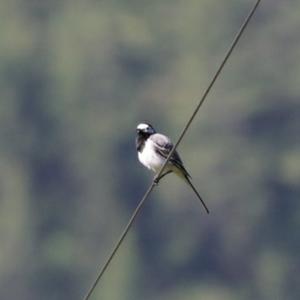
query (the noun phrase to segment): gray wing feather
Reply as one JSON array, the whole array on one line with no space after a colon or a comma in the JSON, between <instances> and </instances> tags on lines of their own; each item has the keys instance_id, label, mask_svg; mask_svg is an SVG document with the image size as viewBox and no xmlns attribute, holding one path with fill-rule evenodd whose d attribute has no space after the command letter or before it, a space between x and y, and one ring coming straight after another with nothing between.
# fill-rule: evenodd
<instances>
[{"instance_id":1,"label":"gray wing feather","mask_svg":"<svg viewBox=\"0 0 300 300\"><path fill-rule=\"evenodd\" d=\"M150 136L149 139L155 143L158 147L163 148L169 149L171 147L172 149L173 145L171 141L167 136L157 133Z\"/></svg>"},{"instance_id":2,"label":"gray wing feather","mask_svg":"<svg viewBox=\"0 0 300 300\"><path fill-rule=\"evenodd\" d=\"M152 135L148 138L153 141L155 145L156 151L158 153L166 159L173 147L173 145L171 141L167 136L160 134L157 133ZM177 151L175 150L170 159L170 162L173 164L182 171L185 176L189 178L191 177L183 165L183 163Z\"/></svg>"}]
</instances>

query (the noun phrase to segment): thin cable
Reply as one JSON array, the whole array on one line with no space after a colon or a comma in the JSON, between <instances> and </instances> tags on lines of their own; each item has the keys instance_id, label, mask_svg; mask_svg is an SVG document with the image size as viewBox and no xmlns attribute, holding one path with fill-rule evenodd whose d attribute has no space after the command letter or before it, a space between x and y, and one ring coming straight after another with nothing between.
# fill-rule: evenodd
<instances>
[{"instance_id":1,"label":"thin cable","mask_svg":"<svg viewBox=\"0 0 300 300\"><path fill-rule=\"evenodd\" d=\"M145 201L148 197L152 190L156 184L153 181L152 183L146 192L136 208L133 213L128 223L124 229L119 239L109 257L106 262L103 266L97 278L91 287L84 299L84 300L88 300L92 294L99 281L105 272L107 268L126 236L135 219L142 207Z\"/></svg>"},{"instance_id":2,"label":"thin cable","mask_svg":"<svg viewBox=\"0 0 300 300\"><path fill-rule=\"evenodd\" d=\"M244 22L240 28L228 50L221 64L207 88L204 93L193 113L183 130L180 136L172 149L169 154L165 162L160 171L157 175L156 177L159 178L159 177L162 173L168 161L173 154L176 149L186 133L199 110L216 81L232 53L235 47L247 26L255 12L261 0L257 0L257 1L246 18Z\"/></svg>"},{"instance_id":3,"label":"thin cable","mask_svg":"<svg viewBox=\"0 0 300 300\"><path fill-rule=\"evenodd\" d=\"M145 202L155 186L157 185L156 178L159 178L162 174L170 158L176 149L183 138L195 117L205 100L220 74L239 40L256 10L261 0L257 0L255 4L246 18L244 22L240 28L232 43L226 53L226 54L214 76L204 93L198 104L195 109L174 146L170 152L165 162L155 177L154 177L150 186L134 211L128 223L124 229L118 241L112 251L106 262L101 269L96 279L88 291L86 295L82 300L89 300L98 283L107 269L108 267L129 231L134 221L139 213Z\"/></svg>"}]
</instances>

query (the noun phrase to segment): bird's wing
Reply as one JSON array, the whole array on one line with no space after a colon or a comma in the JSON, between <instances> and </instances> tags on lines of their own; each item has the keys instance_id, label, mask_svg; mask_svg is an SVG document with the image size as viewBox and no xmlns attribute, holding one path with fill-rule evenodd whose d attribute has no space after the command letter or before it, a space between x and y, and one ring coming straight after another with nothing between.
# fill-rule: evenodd
<instances>
[{"instance_id":1,"label":"bird's wing","mask_svg":"<svg viewBox=\"0 0 300 300\"><path fill-rule=\"evenodd\" d=\"M157 133L152 135L148 138L155 144L155 151L159 154L165 158L167 158L169 154L173 147L173 145L171 141L167 136L160 134ZM169 161L173 164L183 172L185 176L190 177L189 173L187 171L183 165L183 163L177 151L175 150L172 155Z\"/></svg>"},{"instance_id":2,"label":"bird's wing","mask_svg":"<svg viewBox=\"0 0 300 300\"><path fill-rule=\"evenodd\" d=\"M153 142L155 149L155 151L160 154L164 157L167 157L169 153L173 147L173 145L171 141L167 136L160 134L157 133L152 135L148 138Z\"/></svg>"}]
</instances>

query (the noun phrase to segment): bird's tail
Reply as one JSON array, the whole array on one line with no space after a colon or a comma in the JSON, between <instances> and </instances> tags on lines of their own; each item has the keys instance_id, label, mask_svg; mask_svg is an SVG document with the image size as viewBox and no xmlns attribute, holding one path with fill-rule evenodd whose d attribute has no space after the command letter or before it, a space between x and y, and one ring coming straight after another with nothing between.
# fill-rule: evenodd
<instances>
[{"instance_id":1,"label":"bird's tail","mask_svg":"<svg viewBox=\"0 0 300 300\"><path fill-rule=\"evenodd\" d=\"M195 187L192 183L190 177L185 177L185 179L188 184L192 189L195 193L199 199L207 213L209 214L209 210L207 206L204 201Z\"/></svg>"},{"instance_id":2,"label":"bird's tail","mask_svg":"<svg viewBox=\"0 0 300 300\"><path fill-rule=\"evenodd\" d=\"M174 172L180 177L184 179L185 181L192 189L197 196L204 208L207 213L209 214L209 210L207 206L197 190L193 184L192 185L191 177L184 167L182 165L180 168L176 167L173 171Z\"/></svg>"}]
</instances>

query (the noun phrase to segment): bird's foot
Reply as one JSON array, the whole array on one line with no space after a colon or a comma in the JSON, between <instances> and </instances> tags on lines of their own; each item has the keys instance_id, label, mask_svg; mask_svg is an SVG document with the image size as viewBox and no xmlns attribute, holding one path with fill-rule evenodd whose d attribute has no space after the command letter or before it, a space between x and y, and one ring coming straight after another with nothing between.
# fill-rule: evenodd
<instances>
[{"instance_id":1,"label":"bird's foot","mask_svg":"<svg viewBox=\"0 0 300 300\"><path fill-rule=\"evenodd\" d=\"M153 181L153 182L156 187L159 183L160 178L159 177L155 177Z\"/></svg>"},{"instance_id":2,"label":"bird's foot","mask_svg":"<svg viewBox=\"0 0 300 300\"><path fill-rule=\"evenodd\" d=\"M169 170L167 171L161 175L159 176L155 176L154 180L153 181L155 185L158 185L159 181L168 174L172 172L172 170Z\"/></svg>"}]
</instances>

